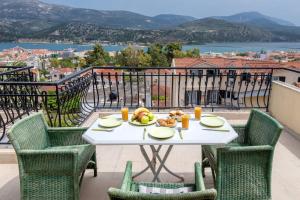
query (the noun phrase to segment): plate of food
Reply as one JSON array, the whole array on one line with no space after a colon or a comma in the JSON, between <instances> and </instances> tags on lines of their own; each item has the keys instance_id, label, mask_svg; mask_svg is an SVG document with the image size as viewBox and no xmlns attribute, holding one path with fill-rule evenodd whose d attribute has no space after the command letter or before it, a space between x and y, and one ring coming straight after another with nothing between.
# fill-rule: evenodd
<instances>
[{"instance_id":1,"label":"plate of food","mask_svg":"<svg viewBox=\"0 0 300 200\"><path fill-rule=\"evenodd\" d=\"M149 135L155 138L162 139L167 139L174 136L175 133L175 129L174 129L167 127L156 127L152 128L149 132Z\"/></svg>"},{"instance_id":2,"label":"plate of food","mask_svg":"<svg viewBox=\"0 0 300 200\"><path fill-rule=\"evenodd\" d=\"M141 126L146 126L150 125L155 124L157 119L154 115L154 114L150 112L147 108L139 108L135 110L129 122L130 123L134 125Z\"/></svg>"},{"instance_id":3,"label":"plate of food","mask_svg":"<svg viewBox=\"0 0 300 200\"><path fill-rule=\"evenodd\" d=\"M170 117L175 119L180 122L182 119L182 117L185 113L183 111L179 110L173 110L175 111L171 111L169 114Z\"/></svg>"},{"instance_id":4,"label":"plate of food","mask_svg":"<svg viewBox=\"0 0 300 200\"><path fill-rule=\"evenodd\" d=\"M169 127L171 128L176 127L177 124L176 119L172 118L167 118L169 119L158 119L156 122L157 126L165 127Z\"/></svg>"}]
</instances>

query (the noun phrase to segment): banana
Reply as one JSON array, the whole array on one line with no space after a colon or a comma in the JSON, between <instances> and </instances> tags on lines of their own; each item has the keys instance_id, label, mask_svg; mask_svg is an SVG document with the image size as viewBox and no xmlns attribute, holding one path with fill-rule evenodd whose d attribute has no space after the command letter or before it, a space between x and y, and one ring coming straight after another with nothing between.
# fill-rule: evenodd
<instances>
[{"instance_id":1,"label":"banana","mask_svg":"<svg viewBox=\"0 0 300 200\"><path fill-rule=\"evenodd\" d=\"M138 119L138 121L140 117L141 119L141 116L147 115L149 115L147 114L151 112L146 108L141 107L141 108L136 109L133 114L132 119L133 120L134 120Z\"/></svg>"},{"instance_id":2,"label":"banana","mask_svg":"<svg viewBox=\"0 0 300 200\"><path fill-rule=\"evenodd\" d=\"M143 112L147 113L151 112L146 108L140 107L142 108L139 108L134 111L134 115L136 116L140 114L139 113Z\"/></svg>"}]
</instances>

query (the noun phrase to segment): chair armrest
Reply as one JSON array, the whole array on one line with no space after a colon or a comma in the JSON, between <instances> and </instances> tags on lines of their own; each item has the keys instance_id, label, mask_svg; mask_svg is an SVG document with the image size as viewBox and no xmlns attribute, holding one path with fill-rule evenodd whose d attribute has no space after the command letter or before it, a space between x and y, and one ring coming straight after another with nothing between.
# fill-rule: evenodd
<instances>
[{"instance_id":1,"label":"chair armrest","mask_svg":"<svg viewBox=\"0 0 300 200\"><path fill-rule=\"evenodd\" d=\"M203 179L202 171L201 166L199 162L196 162L194 166L195 166L195 181L196 191L201 191L205 190L205 185Z\"/></svg>"},{"instance_id":2,"label":"chair armrest","mask_svg":"<svg viewBox=\"0 0 300 200\"><path fill-rule=\"evenodd\" d=\"M246 125L232 125L233 129L237 132L238 136L238 138L237 138L232 142L236 142L242 144L246 143L245 142L246 134Z\"/></svg>"},{"instance_id":3,"label":"chair armrest","mask_svg":"<svg viewBox=\"0 0 300 200\"><path fill-rule=\"evenodd\" d=\"M130 191L130 189L132 181L132 162L130 161L128 161L126 167L125 172L123 178L121 189L123 191Z\"/></svg>"},{"instance_id":4,"label":"chair armrest","mask_svg":"<svg viewBox=\"0 0 300 200\"><path fill-rule=\"evenodd\" d=\"M59 175L68 175L72 176L72 175L76 174L77 160L78 155L78 151L74 149L70 150L21 150L17 152L18 157L20 158L21 164L23 168L26 173L37 173L41 174L43 173Z\"/></svg>"},{"instance_id":5,"label":"chair armrest","mask_svg":"<svg viewBox=\"0 0 300 200\"><path fill-rule=\"evenodd\" d=\"M47 130L49 138L50 144L52 146L63 146L74 145L87 144L82 138L82 134L89 128L83 127L62 127L64 128L58 127L60 128L48 128Z\"/></svg>"},{"instance_id":6,"label":"chair armrest","mask_svg":"<svg viewBox=\"0 0 300 200\"><path fill-rule=\"evenodd\" d=\"M222 153L239 152L243 153L246 152L257 152L261 151L262 152L268 151L272 151L275 149L272 146L268 145L262 145L258 146L230 146L223 148L219 148L217 149L217 153Z\"/></svg>"}]
</instances>

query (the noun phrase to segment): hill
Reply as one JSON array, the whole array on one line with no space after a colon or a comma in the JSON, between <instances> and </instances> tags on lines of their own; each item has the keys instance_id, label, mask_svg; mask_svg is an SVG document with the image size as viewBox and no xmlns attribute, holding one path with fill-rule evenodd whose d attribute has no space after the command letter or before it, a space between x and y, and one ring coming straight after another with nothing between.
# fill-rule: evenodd
<instances>
[{"instance_id":1,"label":"hill","mask_svg":"<svg viewBox=\"0 0 300 200\"><path fill-rule=\"evenodd\" d=\"M165 14L159 15L152 17L126 11L108 11L78 8L44 3L38 0L0 0L0 41L14 41L22 38L41 39L53 41L58 40L69 40L81 42L86 42L96 40L115 42L139 42L146 43L180 41L184 43L227 42L282 41L300 41L300 28L295 26L288 22L283 20L266 16L255 12L245 13L224 17L218 17L198 19L188 16Z\"/></svg>"},{"instance_id":2,"label":"hill","mask_svg":"<svg viewBox=\"0 0 300 200\"><path fill-rule=\"evenodd\" d=\"M242 12L244 13L239 13L234 15L226 16L218 16L212 17L216 19L221 19L230 22L238 23L255 24L262 24L262 21L264 22L263 24L266 24L266 22L270 24L276 25L287 26L295 26L294 24L288 21L281 19L264 15L258 12Z\"/></svg>"}]
</instances>

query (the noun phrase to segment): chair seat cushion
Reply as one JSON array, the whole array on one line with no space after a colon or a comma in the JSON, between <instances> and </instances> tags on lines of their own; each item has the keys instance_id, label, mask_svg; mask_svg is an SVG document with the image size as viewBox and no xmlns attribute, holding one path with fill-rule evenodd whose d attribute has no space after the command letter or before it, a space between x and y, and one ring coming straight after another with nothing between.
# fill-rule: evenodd
<instances>
[{"instance_id":1,"label":"chair seat cushion","mask_svg":"<svg viewBox=\"0 0 300 200\"><path fill-rule=\"evenodd\" d=\"M174 189L182 188L187 187L191 188L192 191L195 191L195 185L193 184L175 183L166 183L148 182L132 182L130 191L131 190L133 192L140 192L140 186L150 187L157 188Z\"/></svg>"},{"instance_id":2,"label":"chair seat cushion","mask_svg":"<svg viewBox=\"0 0 300 200\"><path fill-rule=\"evenodd\" d=\"M152 187L141 185L139 185L139 191L140 193L151 194L178 194L192 192L193 190L193 188L192 187L188 187L172 188L172 189L157 187Z\"/></svg>"},{"instance_id":3,"label":"chair seat cushion","mask_svg":"<svg viewBox=\"0 0 300 200\"><path fill-rule=\"evenodd\" d=\"M63 146L60 146L50 147L46 149L53 149L57 150L62 149L66 150L68 149L77 150L78 152L78 172L82 172L86 167L93 154L95 151L95 146L88 144L84 144L82 145Z\"/></svg>"}]
</instances>

